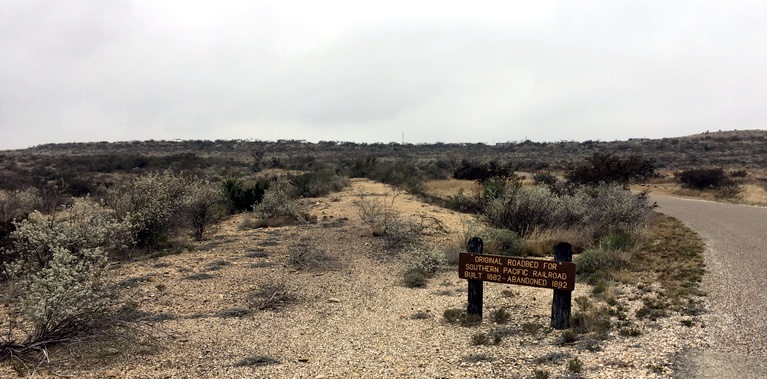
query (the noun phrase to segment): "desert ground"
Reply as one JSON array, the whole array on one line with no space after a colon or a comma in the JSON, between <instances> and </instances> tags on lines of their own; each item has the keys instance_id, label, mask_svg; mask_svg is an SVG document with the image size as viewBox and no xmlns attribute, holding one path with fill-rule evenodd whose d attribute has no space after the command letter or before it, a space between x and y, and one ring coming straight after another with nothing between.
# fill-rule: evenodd
<instances>
[{"instance_id":1,"label":"desert ground","mask_svg":"<svg viewBox=\"0 0 767 379\"><path fill-rule=\"evenodd\" d=\"M675 314L652 321L632 317L641 304L641 290L624 284L612 289L632 327L615 329L598 339L582 334L573 339L549 326L552 290L492 283L485 283L485 317L480 325L467 327L445 321L445 309L466 309L467 283L451 268L428 280L426 288L408 288L402 284L409 250L393 251L360 220L358 203L363 199L381 199L404 215L425 215L438 220L441 227L423 237L423 246L462 248L473 217L419 201L416 197L402 193L395 196L389 186L364 179L353 179L347 189L322 198L308 199L309 213L317 217L316 223L271 228L249 229L241 227L252 214L241 214L224 221L208 239L193 243L187 251L153 258L143 257L113 264L111 271L133 309L135 322L118 334L50 348L47 363L32 373L34 377L113 378L523 378L552 377L619 378L661 378L673 376L675 359L680 352L704 346L705 315L691 318ZM0 365L0 377L16 377L20 364ZM572 298L588 297L592 286L578 281ZM495 320L489 316L501 308L509 314L508 320Z\"/></svg>"}]
</instances>

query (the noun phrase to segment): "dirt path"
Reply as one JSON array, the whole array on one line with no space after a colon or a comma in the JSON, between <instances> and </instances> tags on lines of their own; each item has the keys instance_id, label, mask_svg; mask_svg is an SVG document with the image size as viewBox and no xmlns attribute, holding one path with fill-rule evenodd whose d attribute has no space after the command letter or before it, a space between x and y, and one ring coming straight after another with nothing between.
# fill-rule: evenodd
<instances>
[{"instance_id":1,"label":"dirt path","mask_svg":"<svg viewBox=\"0 0 767 379\"><path fill-rule=\"evenodd\" d=\"M710 312L706 329L709 347L701 351L690 351L680 359L679 378L767 378L767 286L767 254L764 247L764 242L767 235L767 208L763 208L678 198L656 195L651 198L658 203L660 211L681 220L701 235L706 241L705 259L707 271L702 288L709 294L707 299Z\"/></svg>"}]
</instances>

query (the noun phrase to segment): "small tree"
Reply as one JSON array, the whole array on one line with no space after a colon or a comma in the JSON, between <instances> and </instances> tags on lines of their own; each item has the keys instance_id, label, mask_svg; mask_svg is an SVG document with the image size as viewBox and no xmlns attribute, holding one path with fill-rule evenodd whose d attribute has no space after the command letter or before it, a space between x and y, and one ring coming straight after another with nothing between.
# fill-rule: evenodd
<instances>
[{"instance_id":1,"label":"small tree","mask_svg":"<svg viewBox=\"0 0 767 379\"><path fill-rule=\"evenodd\" d=\"M570 164L565 174L566 179L571 182L579 184L618 183L624 184L633 180L642 181L655 176L655 162L651 159L646 159L637 154L633 154L626 157L622 157L610 154L594 153L590 158L579 164Z\"/></svg>"},{"instance_id":2,"label":"small tree","mask_svg":"<svg viewBox=\"0 0 767 379\"><path fill-rule=\"evenodd\" d=\"M223 190L227 200L228 213L233 214L252 210L253 205L260 203L266 191L270 186L270 182L263 180L250 184L243 181L235 175L229 175L224 179L223 186Z\"/></svg>"},{"instance_id":3,"label":"small tree","mask_svg":"<svg viewBox=\"0 0 767 379\"><path fill-rule=\"evenodd\" d=\"M715 168L711 169L691 169L676 173L675 176L684 188L697 189L701 190L706 189L714 189L725 186L734 184L733 180L727 176L722 168Z\"/></svg>"},{"instance_id":4,"label":"small tree","mask_svg":"<svg viewBox=\"0 0 767 379\"><path fill-rule=\"evenodd\" d=\"M183 200L188 182L179 176L168 172L147 174L112 188L107 193L107 204L115 210L118 219L130 223L134 241L137 247L147 247L151 248L163 243L167 240L169 233L183 224L178 216L184 204Z\"/></svg>"},{"instance_id":5,"label":"small tree","mask_svg":"<svg viewBox=\"0 0 767 379\"><path fill-rule=\"evenodd\" d=\"M191 181L186 188L187 193L184 197L184 206L196 240L201 240L208 227L222 218L225 212L226 197L221 186L205 181Z\"/></svg>"}]
</instances>

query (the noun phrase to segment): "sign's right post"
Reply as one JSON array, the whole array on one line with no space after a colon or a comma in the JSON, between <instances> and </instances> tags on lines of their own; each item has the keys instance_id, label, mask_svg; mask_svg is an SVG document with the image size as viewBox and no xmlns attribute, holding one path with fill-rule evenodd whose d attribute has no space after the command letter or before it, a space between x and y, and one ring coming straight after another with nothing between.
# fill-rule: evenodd
<instances>
[{"instance_id":1,"label":"sign's right post","mask_svg":"<svg viewBox=\"0 0 767 379\"><path fill-rule=\"evenodd\" d=\"M570 328L571 306L571 291L553 289L553 296L551 318L551 327L560 330ZM562 242L555 246L554 251L554 261L572 262L572 246L568 243Z\"/></svg>"}]
</instances>

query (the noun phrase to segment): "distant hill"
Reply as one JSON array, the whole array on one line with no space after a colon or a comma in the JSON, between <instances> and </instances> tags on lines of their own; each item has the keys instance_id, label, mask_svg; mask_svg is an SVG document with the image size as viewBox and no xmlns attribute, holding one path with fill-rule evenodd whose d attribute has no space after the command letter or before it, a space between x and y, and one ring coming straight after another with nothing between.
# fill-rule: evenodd
<instances>
[{"instance_id":1,"label":"distant hill","mask_svg":"<svg viewBox=\"0 0 767 379\"><path fill-rule=\"evenodd\" d=\"M315 143L298 140L263 141L253 140L200 140L101 142L46 144L22 150L0 151L0 156L55 156L59 157L98 156L138 156L153 157L186 156L201 159L220 159L247 164L253 162L255 154L267 160L274 158L286 163L295 160L335 160L359 157L435 159L451 160L462 159L510 161L519 165L521 169L563 169L567 162L579 160L597 153L629 154L634 153L655 159L659 168L674 170L693 167L754 168L767 168L767 130L736 130L704 133L674 138L650 139L630 139L626 141L608 141L509 142L492 145L477 143L437 143L433 144L365 143L326 141Z\"/></svg>"},{"instance_id":2,"label":"distant hill","mask_svg":"<svg viewBox=\"0 0 767 379\"><path fill-rule=\"evenodd\" d=\"M635 154L654 160L656 169L670 171L694 168L722 168L726 170L759 170L761 176L767 167L767 130L743 130L705 133L675 138L649 139L632 139L625 141L610 141L509 142L490 145L479 143L436 143L432 144L364 143L325 141L314 143L298 140L261 141L255 140L204 140L101 142L46 144L26 149L0 151L0 189L17 189L31 186L53 188L64 184L69 192L75 194L92 192L96 186L109 186L114 180L113 174L139 174L151 171L171 170L220 180L225 174L250 175L265 169L311 170L329 166L344 172L365 176L365 170L382 170L382 161L402 161L400 165L388 165L390 170L415 170L427 177L443 177L451 174L466 161L525 171L560 171L597 153L621 155ZM412 171L398 173L405 176L412 175Z\"/></svg>"}]
</instances>

